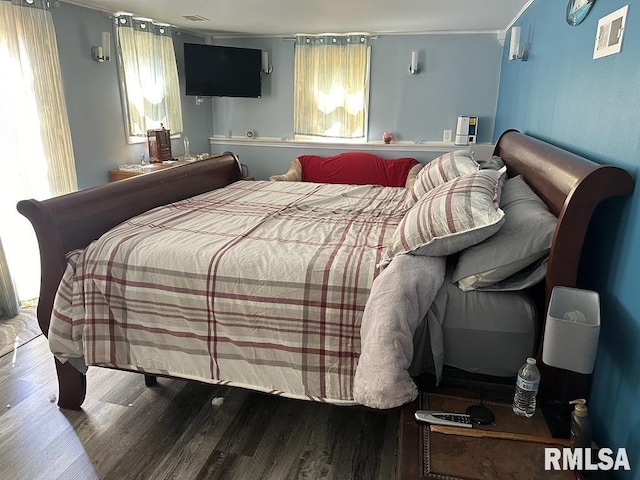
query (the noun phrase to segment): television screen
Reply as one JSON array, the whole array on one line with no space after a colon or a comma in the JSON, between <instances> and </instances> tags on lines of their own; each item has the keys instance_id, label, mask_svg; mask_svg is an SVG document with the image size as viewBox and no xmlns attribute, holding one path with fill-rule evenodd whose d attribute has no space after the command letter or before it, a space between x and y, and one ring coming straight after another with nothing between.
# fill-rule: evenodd
<instances>
[{"instance_id":1,"label":"television screen","mask_svg":"<svg viewBox=\"0 0 640 480\"><path fill-rule=\"evenodd\" d=\"M215 96L260 98L261 94L261 50L244 48L198 44L184 43L184 52L186 87L186 95L197 96Z\"/></svg>"}]
</instances>

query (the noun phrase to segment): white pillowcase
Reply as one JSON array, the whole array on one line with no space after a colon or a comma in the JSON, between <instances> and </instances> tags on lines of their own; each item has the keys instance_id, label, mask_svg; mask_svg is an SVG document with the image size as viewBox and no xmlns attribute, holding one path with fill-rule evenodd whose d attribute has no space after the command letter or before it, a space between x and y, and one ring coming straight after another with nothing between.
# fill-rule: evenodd
<instances>
[{"instance_id":1,"label":"white pillowcase","mask_svg":"<svg viewBox=\"0 0 640 480\"><path fill-rule=\"evenodd\" d=\"M505 171L484 170L461 176L430 190L407 212L394 232L391 242L385 253L383 265L389 262L395 255L407 253L430 256L445 256L459 251L484 240L498 231L504 220L504 212L499 208L500 194L505 176Z\"/></svg>"}]
</instances>

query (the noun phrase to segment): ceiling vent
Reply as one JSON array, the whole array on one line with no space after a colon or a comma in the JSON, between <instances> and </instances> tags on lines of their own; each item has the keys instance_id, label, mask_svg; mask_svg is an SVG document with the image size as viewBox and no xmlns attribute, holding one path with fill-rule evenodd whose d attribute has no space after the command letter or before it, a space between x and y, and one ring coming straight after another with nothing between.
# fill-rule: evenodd
<instances>
[{"instance_id":1,"label":"ceiling vent","mask_svg":"<svg viewBox=\"0 0 640 480\"><path fill-rule=\"evenodd\" d=\"M202 21L209 21L209 19L198 15L183 15L183 18L189 21L197 22Z\"/></svg>"}]
</instances>

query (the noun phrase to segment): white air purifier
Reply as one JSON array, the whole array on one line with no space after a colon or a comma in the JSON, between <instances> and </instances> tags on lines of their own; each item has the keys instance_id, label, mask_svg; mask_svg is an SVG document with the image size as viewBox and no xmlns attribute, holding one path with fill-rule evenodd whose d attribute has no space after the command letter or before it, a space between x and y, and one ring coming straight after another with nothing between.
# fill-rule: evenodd
<instances>
[{"instance_id":1,"label":"white air purifier","mask_svg":"<svg viewBox=\"0 0 640 480\"><path fill-rule=\"evenodd\" d=\"M455 139L455 145L467 145L476 143L478 118L477 116L462 116L458 116Z\"/></svg>"}]
</instances>

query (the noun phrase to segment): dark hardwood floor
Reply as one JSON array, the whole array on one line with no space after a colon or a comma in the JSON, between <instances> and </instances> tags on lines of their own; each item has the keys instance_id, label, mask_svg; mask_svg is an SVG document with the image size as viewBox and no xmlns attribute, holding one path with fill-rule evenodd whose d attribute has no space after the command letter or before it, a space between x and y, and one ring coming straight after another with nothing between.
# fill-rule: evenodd
<instances>
[{"instance_id":1,"label":"dark hardwood floor","mask_svg":"<svg viewBox=\"0 0 640 480\"><path fill-rule=\"evenodd\" d=\"M280 398L238 389L160 378L157 387L147 388L141 375L91 367L88 374L88 393L82 411L64 411L56 406L57 385L53 360L48 350L45 338L41 336L19 348L15 367L11 365L12 355L0 357L0 479L23 480L80 479L223 479L227 480L278 479L376 479L387 480L395 478L399 413L374 411ZM225 399L221 406L213 406L211 400L218 397Z\"/></svg>"}]
</instances>

